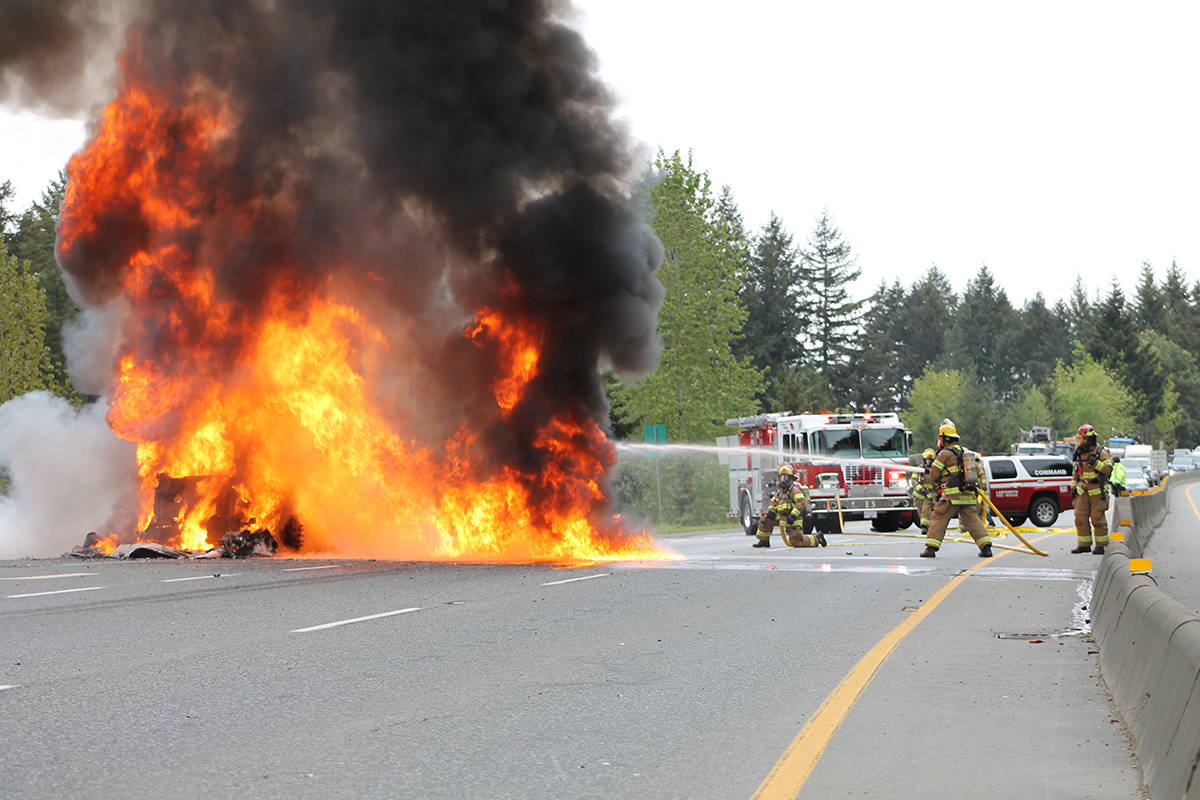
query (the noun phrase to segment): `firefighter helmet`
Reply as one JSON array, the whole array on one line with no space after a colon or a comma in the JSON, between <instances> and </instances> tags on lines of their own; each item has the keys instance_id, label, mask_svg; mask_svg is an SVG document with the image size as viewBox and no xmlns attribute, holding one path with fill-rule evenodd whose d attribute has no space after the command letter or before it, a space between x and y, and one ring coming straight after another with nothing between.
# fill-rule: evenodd
<instances>
[{"instance_id":1,"label":"firefighter helmet","mask_svg":"<svg viewBox=\"0 0 1200 800\"><path fill-rule=\"evenodd\" d=\"M939 436L954 438L959 438L955 424L950 419L944 419L943 422L938 431Z\"/></svg>"},{"instance_id":2,"label":"firefighter helmet","mask_svg":"<svg viewBox=\"0 0 1200 800\"><path fill-rule=\"evenodd\" d=\"M788 464L782 464L778 469L778 473L780 477L787 476L794 477L795 474L793 468Z\"/></svg>"},{"instance_id":3,"label":"firefighter helmet","mask_svg":"<svg viewBox=\"0 0 1200 800\"><path fill-rule=\"evenodd\" d=\"M933 448L926 448L921 455L925 459L933 459L936 455L936 454Z\"/></svg>"},{"instance_id":4,"label":"firefighter helmet","mask_svg":"<svg viewBox=\"0 0 1200 800\"><path fill-rule=\"evenodd\" d=\"M1095 436L1096 434L1095 428L1091 425L1086 423L1079 427L1078 432L1079 439L1082 439Z\"/></svg>"}]
</instances>

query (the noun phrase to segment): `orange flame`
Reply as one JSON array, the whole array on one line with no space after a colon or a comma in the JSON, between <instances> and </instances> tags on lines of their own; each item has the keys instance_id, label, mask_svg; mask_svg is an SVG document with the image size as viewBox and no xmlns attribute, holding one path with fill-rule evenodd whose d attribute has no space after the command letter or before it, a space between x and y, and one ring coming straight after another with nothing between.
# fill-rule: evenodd
<instances>
[{"instance_id":1,"label":"orange flame","mask_svg":"<svg viewBox=\"0 0 1200 800\"><path fill-rule=\"evenodd\" d=\"M311 285L294 275L266 286L251 312L216 279L221 247L193 245L212 241L213 219L219 220L221 241L253 240L265 199L235 199L223 190L221 177L236 169L230 140L238 115L210 88L188 87L182 105L134 78L141 68L127 55L125 87L105 111L94 141L71 160L60 228L60 256L86 262L88 243L105 237L105 225L134 223L145 229L133 251L121 255L118 292L129 304L108 419L117 435L136 443L141 495L139 536L167 536L166 543L193 550L214 546L227 531L245 527L303 531L291 546L301 553L400 558L580 561L662 557L647 534L627 534L610 512L603 477L616 458L601 428L581 410L570 406L547 418L529 444L542 460L539 475L520 474L510 467L481 465L473 453L478 437L469 419L442 446L428 444L379 406L379 394L363 369L364 354L393 347L383 331L333 280ZM497 357L492 418L509 416L538 375L544 335L538 323L481 307L463 335Z\"/></svg>"}]
</instances>

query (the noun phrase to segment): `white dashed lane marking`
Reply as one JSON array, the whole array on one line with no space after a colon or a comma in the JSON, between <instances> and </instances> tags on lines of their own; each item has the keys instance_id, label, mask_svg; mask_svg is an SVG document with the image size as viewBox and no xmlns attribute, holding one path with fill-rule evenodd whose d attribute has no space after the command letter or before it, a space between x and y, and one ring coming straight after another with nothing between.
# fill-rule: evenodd
<instances>
[{"instance_id":1,"label":"white dashed lane marking","mask_svg":"<svg viewBox=\"0 0 1200 800\"><path fill-rule=\"evenodd\" d=\"M239 573L223 573L221 574L196 576L170 579L164 579L160 582L176 582L191 581L224 577L232 577L241 574Z\"/></svg>"},{"instance_id":2,"label":"white dashed lane marking","mask_svg":"<svg viewBox=\"0 0 1200 800\"><path fill-rule=\"evenodd\" d=\"M20 581L29 580L42 580L77 577L90 577L95 575L95 573L67 573L61 574L36 575L11 577L13 576L0 577L0 580Z\"/></svg>"},{"instance_id":3,"label":"white dashed lane marking","mask_svg":"<svg viewBox=\"0 0 1200 800\"><path fill-rule=\"evenodd\" d=\"M301 633L322 630L350 624L373 620L398 615L419 611L422 607L413 607L360 617L326 623L309 627L298 629L294 629L290 632Z\"/></svg>"},{"instance_id":4,"label":"white dashed lane marking","mask_svg":"<svg viewBox=\"0 0 1200 800\"><path fill-rule=\"evenodd\" d=\"M612 575L610 573L602 573L585 576L572 578L556 581L549 582L541 584L543 586L552 586L604 577Z\"/></svg>"},{"instance_id":5,"label":"white dashed lane marking","mask_svg":"<svg viewBox=\"0 0 1200 800\"><path fill-rule=\"evenodd\" d=\"M16 594L6 596L9 598L20 598L41 596L68 593L99 590L107 587L83 587L79 588L32 593Z\"/></svg>"},{"instance_id":6,"label":"white dashed lane marking","mask_svg":"<svg viewBox=\"0 0 1200 800\"><path fill-rule=\"evenodd\" d=\"M337 564L339 565L330 565L314 566L294 568L286 568L280 571L288 572L289 571L305 571L318 570L342 567L346 565Z\"/></svg>"}]
</instances>

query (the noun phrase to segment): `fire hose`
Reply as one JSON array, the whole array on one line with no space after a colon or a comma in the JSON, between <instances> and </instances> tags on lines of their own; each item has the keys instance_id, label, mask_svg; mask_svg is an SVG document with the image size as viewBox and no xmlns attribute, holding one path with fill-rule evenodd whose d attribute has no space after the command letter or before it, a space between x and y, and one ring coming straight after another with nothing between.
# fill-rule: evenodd
<instances>
[{"instance_id":1,"label":"fire hose","mask_svg":"<svg viewBox=\"0 0 1200 800\"><path fill-rule=\"evenodd\" d=\"M993 503L987 493L977 488L976 490L977 496L987 504L992 509L1008 530L1028 548L1034 554L1045 557L1049 554L1038 549L1022 536Z\"/></svg>"}]
</instances>

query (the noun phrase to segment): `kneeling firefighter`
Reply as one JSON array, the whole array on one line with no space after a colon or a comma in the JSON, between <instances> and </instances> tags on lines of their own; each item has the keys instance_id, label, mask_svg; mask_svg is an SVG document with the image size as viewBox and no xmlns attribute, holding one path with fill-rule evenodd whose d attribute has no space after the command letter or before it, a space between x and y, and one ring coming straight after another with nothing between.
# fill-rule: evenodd
<instances>
[{"instance_id":1,"label":"kneeling firefighter","mask_svg":"<svg viewBox=\"0 0 1200 800\"><path fill-rule=\"evenodd\" d=\"M967 531L979 548L979 557L992 557L991 540L980 517L977 490L981 466L975 453L960 446L956 426L947 418L939 429L938 445L939 451L930 468L930 478L936 484L940 484L942 493L934 508L921 557L935 557L942 543L950 519L957 515L961 527Z\"/></svg>"},{"instance_id":2,"label":"kneeling firefighter","mask_svg":"<svg viewBox=\"0 0 1200 800\"><path fill-rule=\"evenodd\" d=\"M780 524L781 533L788 544L795 547L804 547L827 546L823 533L805 534L802 529L804 511L807 505L807 493L804 487L796 483L794 470L789 464L782 464L778 470L778 485L771 497L769 509L759 518L757 535L758 539L752 547L770 547L770 535L776 523Z\"/></svg>"}]
</instances>

